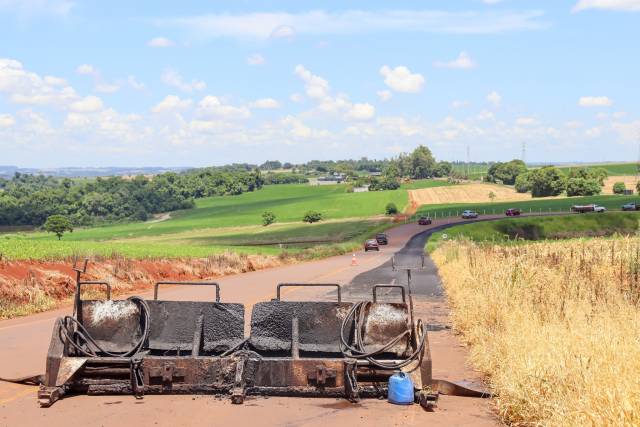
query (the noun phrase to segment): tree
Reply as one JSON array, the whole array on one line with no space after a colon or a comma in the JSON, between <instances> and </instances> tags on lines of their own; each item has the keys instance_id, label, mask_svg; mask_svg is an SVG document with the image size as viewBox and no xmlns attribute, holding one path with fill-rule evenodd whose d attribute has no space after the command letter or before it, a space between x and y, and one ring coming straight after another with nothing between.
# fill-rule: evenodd
<instances>
[{"instance_id":1,"label":"tree","mask_svg":"<svg viewBox=\"0 0 640 427\"><path fill-rule=\"evenodd\" d=\"M569 178L567 182L566 188L567 196L590 196L600 194L602 187L597 179L573 178Z\"/></svg>"},{"instance_id":2,"label":"tree","mask_svg":"<svg viewBox=\"0 0 640 427\"><path fill-rule=\"evenodd\" d=\"M313 223L318 222L322 220L322 215L321 213L316 211L310 210L305 213L303 217L303 221L309 223Z\"/></svg>"},{"instance_id":3,"label":"tree","mask_svg":"<svg viewBox=\"0 0 640 427\"><path fill-rule=\"evenodd\" d=\"M263 226L267 226L275 222L276 218L276 217L274 213L270 211L264 211L262 215L262 222Z\"/></svg>"},{"instance_id":4,"label":"tree","mask_svg":"<svg viewBox=\"0 0 640 427\"><path fill-rule=\"evenodd\" d=\"M524 173L517 176L515 183L515 188L518 193L525 193L530 191L531 189L531 184L529 180L529 175L528 173Z\"/></svg>"},{"instance_id":5,"label":"tree","mask_svg":"<svg viewBox=\"0 0 640 427\"><path fill-rule=\"evenodd\" d=\"M442 162L438 162L434 170L433 176L438 177L446 177L451 175L453 171L453 167L451 163L446 161L440 161Z\"/></svg>"},{"instance_id":6,"label":"tree","mask_svg":"<svg viewBox=\"0 0 640 427\"><path fill-rule=\"evenodd\" d=\"M390 202L386 205L385 210L385 214L388 215L394 215L398 213L398 209L397 207L394 203Z\"/></svg>"},{"instance_id":7,"label":"tree","mask_svg":"<svg viewBox=\"0 0 640 427\"><path fill-rule=\"evenodd\" d=\"M566 187L566 177L561 170L553 166L547 166L529 172L529 180L533 197L542 197L555 196L563 193Z\"/></svg>"},{"instance_id":8,"label":"tree","mask_svg":"<svg viewBox=\"0 0 640 427\"><path fill-rule=\"evenodd\" d=\"M415 179L429 178L433 176L435 166L436 162L430 150L426 146L420 145L411 153L411 177Z\"/></svg>"},{"instance_id":9,"label":"tree","mask_svg":"<svg viewBox=\"0 0 640 427\"><path fill-rule=\"evenodd\" d=\"M622 194L625 192L626 188L626 187L624 182L615 182L613 186L613 193L616 194Z\"/></svg>"},{"instance_id":10,"label":"tree","mask_svg":"<svg viewBox=\"0 0 640 427\"><path fill-rule=\"evenodd\" d=\"M73 227L69 219L62 215L53 215L48 217L44 225L45 230L50 233L54 233L58 238L59 241L65 232L73 232Z\"/></svg>"},{"instance_id":11,"label":"tree","mask_svg":"<svg viewBox=\"0 0 640 427\"><path fill-rule=\"evenodd\" d=\"M500 182L506 185L514 185L517 178L520 175L527 172L527 168L524 162L518 159L515 159L505 163L499 162L494 164L489 168L485 177L485 180L489 182Z\"/></svg>"},{"instance_id":12,"label":"tree","mask_svg":"<svg viewBox=\"0 0 640 427\"><path fill-rule=\"evenodd\" d=\"M491 202L495 202L494 201L496 197L496 194L492 191L490 191L488 195L489 198Z\"/></svg>"}]
</instances>

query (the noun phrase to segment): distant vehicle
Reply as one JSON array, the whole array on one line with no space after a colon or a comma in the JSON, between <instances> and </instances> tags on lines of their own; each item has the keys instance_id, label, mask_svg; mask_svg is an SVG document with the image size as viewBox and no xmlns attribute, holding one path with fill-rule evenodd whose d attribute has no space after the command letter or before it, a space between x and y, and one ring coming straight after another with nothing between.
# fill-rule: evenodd
<instances>
[{"instance_id":1,"label":"distant vehicle","mask_svg":"<svg viewBox=\"0 0 640 427\"><path fill-rule=\"evenodd\" d=\"M432 219L428 216L421 216L418 221L418 224L421 225L428 225L432 224Z\"/></svg>"},{"instance_id":2,"label":"distant vehicle","mask_svg":"<svg viewBox=\"0 0 640 427\"><path fill-rule=\"evenodd\" d=\"M581 213L596 212L601 213L606 212L606 208L602 206L593 204L588 204L590 205L575 205L571 207L571 212Z\"/></svg>"},{"instance_id":3,"label":"distant vehicle","mask_svg":"<svg viewBox=\"0 0 640 427\"><path fill-rule=\"evenodd\" d=\"M379 245L376 239L369 239L365 241L364 246L364 251L366 252L370 250L380 251L379 250Z\"/></svg>"},{"instance_id":4,"label":"distant vehicle","mask_svg":"<svg viewBox=\"0 0 640 427\"><path fill-rule=\"evenodd\" d=\"M471 219L478 218L479 214L477 212L470 210L465 210L464 212L463 210L462 217L464 219Z\"/></svg>"},{"instance_id":5,"label":"distant vehicle","mask_svg":"<svg viewBox=\"0 0 640 427\"><path fill-rule=\"evenodd\" d=\"M630 202L623 205L622 206L622 210L625 211L635 211L640 210L640 204L639 204L635 202Z\"/></svg>"},{"instance_id":6,"label":"distant vehicle","mask_svg":"<svg viewBox=\"0 0 640 427\"><path fill-rule=\"evenodd\" d=\"M517 216L521 215L521 210L518 208L510 208L505 211L505 215L508 216Z\"/></svg>"},{"instance_id":7,"label":"distant vehicle","mask_svg":"<svg viewBox=\"0 0 640 427\"><path fill-rule=\"evenodd\" d=\"M376 234L375 239L379 245L387 245L388 243L388 239L387 235L383 233L378 233L380 234Z\"/></svg>"}]
</instances>

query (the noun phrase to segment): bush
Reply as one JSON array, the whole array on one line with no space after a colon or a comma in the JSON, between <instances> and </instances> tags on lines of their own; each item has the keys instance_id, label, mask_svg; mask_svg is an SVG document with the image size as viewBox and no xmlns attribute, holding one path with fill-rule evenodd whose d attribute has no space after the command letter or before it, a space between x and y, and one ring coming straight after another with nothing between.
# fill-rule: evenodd
<instances>
[{"instance_id":1,"label":"bush","mask_svg":"<svg viewBox=\"0 0 640 427\"><path fill-rule=\"evenodd\" d=\"M567 196L590 196L600 194L601 190L601 185L597 179L571 178L567 180L567 184L566 188Z\"/></svg>"},{"instance_id":2,"label":"bush","mask_svg":"<svg viewBox=\"0 0 640 427\"><path fill-rule=\"evenodd\" d=\"M396 205L393 203L391 202L387 204L385 208L385 214L388 215L394 215L398 213L398 209Z\"/></svg>"},{"instance_id":3,"label":"bush","mask_svg":"<svg viewBox=\"0 0 640 427\"><path fill-rule=\"evenodd\" d=\"M530 191L531 189L531 185L529 179L529 175L528 173L525 173L518 175L515 181L515 188L518 193L526 193Z\"/></svg>"},{"instance_id":4,"label":"bush","mask_svg":"<svg viewBox=\"0 0 640 427\"><path fill-rule=\"evenodd\" d=\"M321 221L323 219L321 213L316 211L307 211L303 217L303 221L309 223L313 223Z\"/></svg>"},{"instance_id":5,"label":"bush","mask_svg":"<svg viewBox=\"0 0 640 427\"><path fill-rule=\"evenodd\" d=\"M561 170L556 167L551 166L547 166L529 172L529 182L531 187L532 197L540 197L557 196L564 192L566 188L566 177Z\"/></svg>"},{"instance_id":6,"label":"bush","mask_svg":"<svg viewBox=\"0 0 640 427\"><path fill-rule=\"evenodd\" d=\"M394 190L400 188L400 183L395 179L389 178L385 178L381 180L373 180L369 187L369 191L375 191Z\"/></svg>"},{"instance_id":7,"label":"bush","mask_svg":"<svg viewBox=\"0 0 640 427\"><path fill-rule=\"evenodd\" d=\"M616 194L623 194L626 189L624 182L615 182L613 186L613 193Z\"/></svg>"},{"instance_id":8,"label":"bush","mask_svg":"<svg viewBox=\"0 0 640 427\"><path fill-rule=\"evenodd\" d=\"M275 222L276 218L275 214L273 212L269 211L265 211L262 215L262 224L263 226L267 226Z\"/></svg>"}]
</instances>

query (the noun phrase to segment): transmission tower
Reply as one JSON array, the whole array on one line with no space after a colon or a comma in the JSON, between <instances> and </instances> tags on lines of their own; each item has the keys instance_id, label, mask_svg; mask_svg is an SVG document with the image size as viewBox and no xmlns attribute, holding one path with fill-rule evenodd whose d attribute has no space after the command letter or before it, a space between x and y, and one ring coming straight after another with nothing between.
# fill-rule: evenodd
<instances>
[{"instance_id":1,"label":"transmission tower","mask_svg":"<svg viewBox=\"0 0 640 427\"><path fill-rule=\"evenodd\" d=\"M522 141L522 146L521 159L526 165L526 142L524 141Z\"/></svg>"},{"instance_id":2,"label":"transmission tower","mask_svg":"<svg viewBox=\"0 0 640 427\"><path fill-rule=\"evenodd\" d=\"M470 147L468 144L466 148L467 163L466 178L469 179L470 179Z\"/></svg>"}]
</instances>

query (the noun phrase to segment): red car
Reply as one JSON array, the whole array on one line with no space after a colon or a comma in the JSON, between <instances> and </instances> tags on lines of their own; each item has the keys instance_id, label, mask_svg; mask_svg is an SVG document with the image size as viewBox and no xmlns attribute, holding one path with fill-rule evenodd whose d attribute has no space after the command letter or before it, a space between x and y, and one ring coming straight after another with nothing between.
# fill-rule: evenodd
<instances>
[{"instance_id":1,"label":"red car","mask_svg":"<svg viewBox=\"0 0 640 427\"><path fill-rule=\"evenodd\" d=\"M521 210L517 208L510 208L505 211L505 215L508 216L517 216L521 215Z\"/></svg>"},{"instance_id":2,"label":"red car","mask_svg":"<svg viewBox=\"0 0 640 427\"><path fill-rule=\"evenodd\" d=\"M370 240L366 240L364 244L364 251L366 252L370 250L371 250L379 251L379 245L376 239L368 239Z\"/></svg>"},{"instance_id":3,"label":"red car","mask_svg":"<svg viewBox=\"0 0 640 427\"><path fill-rule=\"evenodd\" d=\"M432 220L430 217L426 216L423 216L419 218L418 223L420 225L428 225L432 224Z\"/></svg>"}]
</instances>

